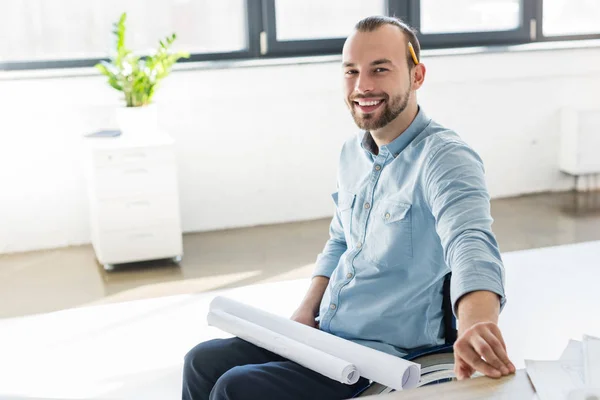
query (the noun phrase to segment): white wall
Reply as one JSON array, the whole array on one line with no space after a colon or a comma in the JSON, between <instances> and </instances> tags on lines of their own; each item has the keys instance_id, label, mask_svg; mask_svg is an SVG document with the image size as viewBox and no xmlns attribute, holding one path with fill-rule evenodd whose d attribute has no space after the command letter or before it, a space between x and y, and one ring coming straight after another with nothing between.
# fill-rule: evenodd
<instances>
[{"instance_id":1,"label":"white wall","mask_svg":"<svg viewBox=\"0 0 600 400\"><path fill-rule=\"evenodd\" d=\"M332 205L329 194L334 190L337 158L343 140L357 131L342 101L340 67L337 61L317 64L267 66L252 68L177 71L167 79L157 95L160 123L175 138L178 158L183 227L186 232L317 218L332 215ZM489 188L494 198L533 192L566 190L574 187L574 180L558 171L559 138L558 111L563 106L600 107L600 53L596 47L579 49L505 52L451 56L424 55L423 61L429 67L426 83L420 92L420 102L430 116L459 132L482 156L486 164ZM102 128L114 127L113 108L119 105L118 93L109 88L100 76L62 78L0 79L0 253L80 244L89 242L88 210L79 148L82 134Z\"/></svg>"}]
</instances>

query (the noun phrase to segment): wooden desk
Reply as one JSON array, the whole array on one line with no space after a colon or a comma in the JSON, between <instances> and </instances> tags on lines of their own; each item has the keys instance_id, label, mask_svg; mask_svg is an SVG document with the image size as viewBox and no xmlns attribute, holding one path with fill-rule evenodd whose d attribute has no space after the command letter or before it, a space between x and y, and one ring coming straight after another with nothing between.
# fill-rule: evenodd
<instances>
[{"instance_id":1,"label":"wooden desk","mask_svg":"<svg viewBox=\"0 0 600 400\"><path fill-rule=\"evenodd\" d=\"M485 377L480 377L462 381L456 381L409 390L405 391L395 392L385 395L373 396L369 396L364 399L393 400L439 399L450 400L469 400L490 399L497 400L504 399L508 400L521 399L529 400L535 397L535 391L524 369L516 370L516 374L498 379L494 379Z\"/></svg>"}]
</instances>

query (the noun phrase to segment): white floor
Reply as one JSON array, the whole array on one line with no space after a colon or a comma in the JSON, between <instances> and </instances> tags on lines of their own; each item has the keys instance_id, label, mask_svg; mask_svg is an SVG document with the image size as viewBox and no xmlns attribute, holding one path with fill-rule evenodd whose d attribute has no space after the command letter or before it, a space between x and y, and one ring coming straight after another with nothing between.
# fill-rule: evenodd
<instances>
[{"instance_id":1,"label":"white floor","mask_svg":"<svg viewBox=\"0 0 600 400\"><path fill-rule=\"evenodd\" d=\"M309 283L306 279L253 286L205 294L176 296L68 310L49 314L0 321L0 396L75 399L176 399L181 397L181 367L184 354L198 342L226 335L206 325L205 318L210 300L217 294L222 294L288 317L302 297ZM579 339L583 333L600 336L600 241L504 254L508 303L501 316L500 323L511 358L518 368L524 367L524 359L557 359L570 338Z\"/></svg>"}]
</instances>

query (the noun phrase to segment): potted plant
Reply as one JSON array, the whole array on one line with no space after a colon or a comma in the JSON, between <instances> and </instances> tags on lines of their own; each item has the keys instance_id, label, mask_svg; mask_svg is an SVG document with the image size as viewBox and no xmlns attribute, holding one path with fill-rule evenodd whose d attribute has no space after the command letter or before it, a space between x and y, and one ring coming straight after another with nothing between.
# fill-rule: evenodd
<instances>
[{"instance_id":1,"label":"potted plant","mask_svg":"<svg viewBox=\"0 0 600 400\"><path fill-rule=\"evenodd\" d=\"M96 65L97 69L108 78L108 84L118 91L123 92L126 107L120 107L116 112L117 123L124 134L131 134L137 132L145 133L157 130L157 117L156 108L152 101L154 95L160 81L167 77L173 65L181 58L188 58L190 54L183 52L171 52L171 47L176 38L175 33L159 41L159 46L153 53L143 57L134 54L125 44L126 22L127 14L123 13L114 25L115 47L109 61L102 61Z\"/></svg>"}]
</instances>

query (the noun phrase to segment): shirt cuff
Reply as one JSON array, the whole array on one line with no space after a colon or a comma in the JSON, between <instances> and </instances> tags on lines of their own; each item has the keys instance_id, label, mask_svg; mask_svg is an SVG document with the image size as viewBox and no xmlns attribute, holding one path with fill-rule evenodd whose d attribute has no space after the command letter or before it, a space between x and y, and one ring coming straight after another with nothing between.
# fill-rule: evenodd
<instances>
[{"instance_id":1,"label":"shirt cuff","mask_svg":"<svg viewBox=\"0 0 600 400\"><path fill-rule=\"evenodd\" d=\"M317 263L315 267L311 276L311 279L317 276L323 276L327 278L330 278L337 266L338 265L333 265L321 262L317 262Z\"/></svg>"}]
</instances>

